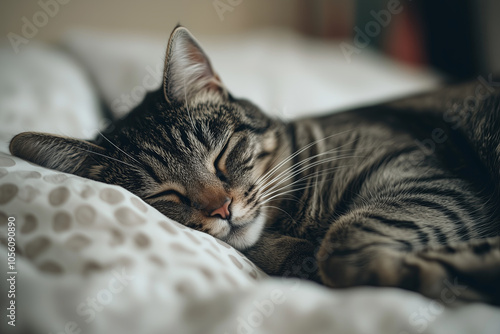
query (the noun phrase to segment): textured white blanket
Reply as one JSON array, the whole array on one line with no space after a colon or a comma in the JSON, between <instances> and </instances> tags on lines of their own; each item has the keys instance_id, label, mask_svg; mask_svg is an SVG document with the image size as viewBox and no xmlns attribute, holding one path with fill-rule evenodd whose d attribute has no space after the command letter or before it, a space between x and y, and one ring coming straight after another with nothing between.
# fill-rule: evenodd
<instances>
[{"instance_id":1,"label":"textured white blanket","mask_svg":"<svg viewBox=\"0 0 500 334\"><path fill-rule=\"evenodd\" d=\"M449 308L444 300L432 301L413 293L395 289L363 288L335 291L301 280L269 278L233 248L205 234L188 229L166 218L132 194L120 188L41 168L11 156L7 150L8 141L16 132L34 130L87 138L99 127L95 93L85 76L73 60L50 49L30 45L21 55L14 56L6 49L0 51L0 248L0 266L5 274L0 283L1 333L305 333L500 333L500 309L481 304ZM211 41L207 48L224 81L238 95L251 97L264 108L287 117L295 116L302 110L359 104L429 87L437 81L433 76L415 73L378 57L358 64L366 76L365 81L356 82L353 75L347 74L342 58L335 58L335 46L323 47L312 43L307 53L301 43L311 43L283 34L275 43L269 35L264 38L248 36L241 40ZM155 62L162 59L164 44L152 41L139 43L137 39L107 39L101 36L78 33L67 39L66 44L91 69L109 101L122 110L139 101L141 89L154 85L160 73L154 71ZM15 274L8 275L8 223L9 217L15 218ZM9 307L15 301L15 327L8 324ZM14 288L15 298L6 294ZM332 71L345 68L336 76ZM461 293L452 289L445 294Z\"/></svg>"}]
</instances>

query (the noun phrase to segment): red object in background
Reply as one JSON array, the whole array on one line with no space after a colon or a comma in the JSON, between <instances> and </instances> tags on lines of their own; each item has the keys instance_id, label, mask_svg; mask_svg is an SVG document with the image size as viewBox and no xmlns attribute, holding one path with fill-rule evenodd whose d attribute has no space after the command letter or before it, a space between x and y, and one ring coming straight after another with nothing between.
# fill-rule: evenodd
<instances>
[{"instance_id":1,"label":"red object in background","mask_svg":"<svg viewBox=\"0 0 500 334\"><path fill-rule=\"evenodd\" d=\"M393 17L393 21L389 27L390 30L385 37L384 48L387 53L392 57L400 61L416 66L423 65L427 63L423 32L419 21L415 12L410 10L406 10L401 13Z\"/></svg>"}]
</instances>

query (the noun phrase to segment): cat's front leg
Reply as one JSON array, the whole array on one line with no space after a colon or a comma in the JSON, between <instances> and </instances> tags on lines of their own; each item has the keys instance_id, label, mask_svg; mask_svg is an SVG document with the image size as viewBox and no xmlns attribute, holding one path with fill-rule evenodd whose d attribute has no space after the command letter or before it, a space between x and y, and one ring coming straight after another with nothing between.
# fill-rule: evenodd
<instances>
[{"instance_id":1,"label":"cat's front leg","mask_svg":"<svg viewBox=\"0 0 500 334\"><path fill-rule=\"evenodd\" d=\"M414 269L403 267L403 260L408 251L406 250L408 241L381 233L375 233L369 223L369 219L352 214L334 223L325 236L316 257L322 282L329 287L342 288L362 285L403 287L413 290L416 283L411 279L416 276Z\"/></svg>"},{"instance_id":2,"label":"cat's front leg","mask_svg":"<svg viewBox=\"0 0 500 334\"><path fill-rule=\"evenodd\" d=\"M320 282L317 265L315 257L315 246L310 242L306 240L272 233L264 232L257 243L243 252L250 260L262 269L266 273L273 276L294 277L302 278Z\"/></svg>"},{"instance_id":3,"label":"cat's front leg","mask_svg":"<svg viewBox=\"0 0 500 334\"><path fill-rule=\"evenodd\" d=\"M321 279L324 284L331 287L339 288L363 285L397 287L419 292L425 296L449 303L456 300L471 301L481 301L500 305L500 237L491 238L441 246L416 246L416 239L411 231L402 232L397 229L376 230L377 223L376 219L356 214L352 214L341 219L332 226L325 237L317 256Z\"/></svg>"},{"instance_id":4,"label":"cat's front leg","mask_svg":"<svg viewBox=\"0 0 500 334\"><path fill-rule=\"evenodd\" d=\"M429 248L406 257L404 266L412 266L418 269L419 279L418 291L425 295L440 299L454 298L471 301L481 301L500 305L500 236L490 238L480 239L443 246ZM436 271L435 268L442 268Z\"/></svg>"}]
</instances>

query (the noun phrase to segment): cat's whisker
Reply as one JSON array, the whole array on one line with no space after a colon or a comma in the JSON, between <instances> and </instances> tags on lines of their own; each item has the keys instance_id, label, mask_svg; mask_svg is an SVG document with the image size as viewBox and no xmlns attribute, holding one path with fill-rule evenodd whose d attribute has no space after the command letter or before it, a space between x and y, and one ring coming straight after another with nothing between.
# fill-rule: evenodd
<instances>
[{"instance_id":1,"label":"cat's whisker","mask_svg":"<svg viewBox=\"0 0 500 334\"><path fill-rule=\"evenodd\" d=\"M142 163L137 160L133 157L121 149L105 136L104 135L101 131L98 130L98 133L107 141L117 149L124 154L139 164L142 165Z\"/></svg>"},{"instance_id":2,"label":"cat's whisker","mask_svg":"<svg viewBox=\"0 0 500 334\"><path fill-rule=\"evenodd\" d=\"M314 185L309 184L305 186L304 187L290 190L274 195L270 198L266 199L261 203L259 204L261 205L265 204L278 197L289 193L307 189L313 187ZM339 166L339 168L342 167L349 167L347 166Z\"/></svg>"},{"instance_id":3,"label":"cat's whisker","mask_svg":"<svg viewBox=\"0 0 500 334\"><path fill-rule=\"evenodd\" d=\"M290 155L273 168L257 180L258 183L264 182L267 179L285 164L307 149L323 140L325 140L334 135L331 136L327 137L326 137L320 140L318 140L307 145L301 149L298 150L294 153Z\"/></svg>"},{"instance_id":4,"label":"cat's whisker","mask_svg":"<svg viewBox=\"0 0 500 334\"><path fill-rule=\"evenodd\" d=\"M306 165L305 163L313 159L309 159L309 158L297 163L292 167L282 172L275 177L269 180L263 185L261 187L264 195L271 192L282 184L298 175L307 170L328 162L330 162L346 158L355 158L357 157L362 158L361 156L349 155L340 155L338 156L325 158ZM324 154L318 154L310 158L315 158L320 156L329 154L331 152L324 152ZM343 150L340 152L350 152L354 150Z\"/></svg>"},{"instance_id":5,"label":"cat's whisker","mask_svg":"<svg viewBox=\"0 0 500 334\"><path fill-rule=\"evenodd\" d=\"M258 181L259 182L264 178L273 173L278 169L301 153L313 146L323 141L334 137L348 132L353 131L354 130L346 130L317 140L296 151L273 168L261 177Z\"/></svg>"},{"instance_id":6,"label":"cat's whisker","mask_svg":"<svg viewBox=\"0 0 500 334\"><path fill-rule=\"evenodd\" d=\"M293 182L292 183L282 187L282 188L276 190L271 193L268 193L263 196L260 197L259 200L272 195L287 188L291 186L303 185L307 185L309 186L305 188L316 186L314 184L310 184L306 181L313 178L314 178L318 176L322 176L330 174L332 171L343 168L348 167L352 167L352 165L341 165L343 166L338 166L330 168L323 170L317 171L300 179ZM288 192L289 191L281 193L284 194ZM299 189L294 189L297 190ZM277 194L280 195L282 194Z\"/></svg>"},{"instance_id":7,"label":"cat's whisker","mask_svg":"<svg viewBox=\"0 0 500 334\"><path fill-rule=\"evenodd\" d=\"M288 172L292 169L296 168L297 166L302 164L319 156L327 154L339 153L352 152L350 151L362 152L368 150L369 150L369 148L363 149L362 148L352 149L341 150L341 148L353 143L357 140L357 139L340 146L330 150L320 153L298 162L290 166L279 174L274 177L274 180L279 179L281 174ZM265 185L273 182L267 182L271 176L269 175L266 177L266 181L262 178L266 175L270 173L269 172L262 176L256 181L256 185L263 186L267 186Z\"/></svg>"},{"instance_id":8,"label":"cat's whisker","mask_svg":"<svg viewBox=\"0 0 500 334\"><path fill-rule=\"evenodd\" d=\"M280 198L289 201L296 202L301 204L304 205L304 201L296 196L288 194L284 195Z\"/></svg>"},{"instance_id":9,"label":"cat's whisker","mask_svg":"<svg viewBox=\"0 0 500 334\"><path fill-rule=\"evenodd\" d=\"M311 185L296 189L293 189L288 191L282 192L284 193L277 194L273 196L272 197L265 200L261 203L260 204L262 205L267 203L277 197L286 194L293 192L294 192L306 189L311 187Z\"/></svg>"},{"instance_id":10,"label":"cat's whisker","mask_svg":"<svg viewBox=\"0 0 500 334\"><path fill-rule=\"evenodd\" d=\"M286 145L285 147L280 154L273 158L271 163L270 166L273 166L281 158L290 147L292 143L291 141L287 140L286 141ZM278 133L277 136L286 136L286 132L284 131L282 131ZM257 182L263 177L268 174L269 171L258 178Z\"/></svg>"},{"instance_id":11,"label":"cat's whisker","mask_svg":"<svg viewBox=\"0 0 500 334\"><path fill-rule=\"evenodd\" d=\"M282 199L285 199L290 200L288 196L290 196L289 194L296 191L303 190L307 189L312 187L314 185L307 184L305 182L302 186L296 189L289 190L275 195L270 198L265 199L259 204L261 205L265 204L279 197ZM302 200L296 197L293 201L304 204ZM261 200L263 199L258 199Z\"/></svg>"},{"instance_id":12,"label":"cat's whisker","mask_svg":"<svg viewBox=\"0 0 500 334\"><path fill-rule=\"evenodd\" d=\"M264 188L273 183L274 182L276 182L285 176L286 176L287 173L291 172L295 169L301 165L303 165L307 162L321 156L330 154L335 153L342 153L354 151L352 149L351 150L333 151L329 151L321 153L300 161L289 167L274 177L264 184L259 185ZM345 156L337 156L341 158Z\"/></svg>"},{"instance_id":13,"label":"cat's whisker","mask_svg":"<svg viewBox=\"0 0 500 334\"><path fill-rule=\"evenodd\" d=\"M299 184L300 182L304 182L312 178L314 178L321 175L326 175L334 170L336 170L345 167L349 167L353 165L344 165L342 166L338 166L318 171L293 182L282 187L269 192L263 193L260 198L260 199L264 199L268 197L289 187ZM310 186L315 186L315 184L314 184Z\"/></svg>"},{"instance_id":14,"label":"cat's whisker","mask_svg":"<svg viewBox=\"0 0 500 334\"><path fill-rule=\"evenodd\" d=\"M184 78L184 86L183 84L184 96L185 106L188 113L189 118L192 126L195 131L196 129L196 124L193 119L192 114L189 108L187 96L186 82L186 78Z\"/></svg>"},{"instance_id":15,"label":"cat's whisker","mask_svg":"<svg viewBox=\"0 0 500 334\"><path fill-rule=\"evenodd\" d=\"M345 144L336 148L323 152L307 158L298 162L287 168L279 174L274 177L275 180L280 178L280 175L290 171L291 170L302 164L315 158L323 155L337 153L342 153L354 151L361 152L365 150L361 149L352 149L340 150L341 148L354 142L356 141L352 141ZM258 178L256 185L258 185L262 186L262 183L267 184L270 182L264 182L264 180L260 181L258 184L259 180ZM270 176L265 180L265 181L269 181Z\"/></svg>"},{"instance_id":16,"label":"cat's whisker","mask_svg":"<svg viewBox=\"0 0 500 334\"><path fill-rule=\"evenodd\" d=\"M283 212L291 218L292 222L296 222L295 221L291 215L289 213L282 209L276 206L271 205L267 205L265 206L260 206L263 208L273 208L279 210Z\"/></svg>"},{"instance_id":17,"label":"cat's whisker","mask_svg":"<svg viewBox=\"0 0 500 334\"><path fill-rule=\"evenodd\" d=\"M272 181L277 183L273 185L269 188L265 189L264 192L270 191L278 186L284 182L285 182L305 171L309 169L325 163L334 161L346 158L363 158L363 156L345 155L343 156L339 156L322 159L307 165L303 166L297 170L293 171L291 175L288 175L283 178L277 182L278 181L273 179Z\"/></svg>"},{"instance_id":18,"label":"cat's whisker","mask_svg":"<svg viewBox=\"0 0 500 334\"><path fill-rule=\"evenodd\" d=\"M315 155L301 161L300 161L289 167L271 179L266 181L264 184L260 184L259 186L264 189L269 186L276 182L280 179L286 176L285 174L289 173L294 169L300 165L304 164L304 163L313 159L320 156L329 154L334 153L343 153L355 151L358 152L362 152L366 150L360 149L352 149L340 150L338 149L344 146L350 144L348 143L337 148L321 153Z\"/></svg>"},{"instance_id":19,"label":"cat's whisker","mask_svg":"<svg viewBox=\"0 0 500 334\"><path fill-rule=\"evenodd\" d=\"M271 189L276 186L288 180L299 172L303 171L307 169L311 166L313 167L317 165L317 162L324 162L333 161L336 159L346 158L347 157L352 157L348 155L338 155L334 157L326 158L306 165L306 163L319 157L326 155L343 153L352 152L352 148L347 150L331 150L317 154L308 158L302 160L294 164L286 169L282 171L277 175L273 177L268 179L264 184L260 184L260 187L266 191L271 187Z\"/></svg>"},{"instance_id":20,"label":"cat's whisker","mask_svg":"<svg viewBox=\"0 0 500 334\"><path fill-rule=\"evenodd\" d=\"M128 166L129 166L137 170L139 170L141 169L137 166L130 164L118 159L111 157L107 155L84 149L79 147L73 147L76 149L90 153L107 158L108 159L116 161Z\"/></svg>"},{"instance_id":21,"label":"cat's whisker","mask_svg":"<svg viewBox=\"0 0 500 334\"><path fill-rule=\"evenodd\" d=\"M340 168L352 166L353 165L344 165L342 166L338 166L317 171L311 174L305 176L297 180L296 180L289 184L285 185L280 188L276 189L272 191L268 191L264 193L261 194L261 198L268 196L281 190L286 188L297 184L316 177L326 175L330 173L332 171Z\"/></svg>"}]
</instances>

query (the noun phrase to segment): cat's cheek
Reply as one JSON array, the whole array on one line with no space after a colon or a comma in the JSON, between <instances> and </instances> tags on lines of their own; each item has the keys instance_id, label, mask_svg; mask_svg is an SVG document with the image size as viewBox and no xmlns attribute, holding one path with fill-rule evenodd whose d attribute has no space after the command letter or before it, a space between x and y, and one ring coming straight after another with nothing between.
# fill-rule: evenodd
<instances>
[{"instance_id":1,"label":"cat's cheek","mask_svg":"<svg viewBox=\"0 0 500 334\"><path fill-rule=\"evenodd\" d=\"M237 226L237 224L238 221L244 219L246 213L247 213L245 209L244 210L244 205L242 202L235 200L233 200L233 202L230 208L231 209L232 219Z\"/></svg>"},{"instance_id":2,"label":"cat's cheek","mask_svg":"<svg viewBox=\"0 0 500 334\"><path fill-rule=\"evenodd\" d=\"M257 180L267 173L270 170L268 160L269 162L270 158L266 158L261 161L257 162L252 170L251 175L252 173L252 178L253 180Z\"/></svg>"},{"instance_id":3,"label":"cat's cheek","mask_svg":"<svg viewBox=\"0 0 500 334\"><path fill-rule=\"evenodd\" d=\"M230 232L231 230L230 226L229 225L225 220L212 218L208 221L203 222L203 229L209 234L217 238L222 239L226 238Z\"/></svg>"},{"instance_id":4,"label":"cat's cheek","mask_svg":"<svg viewBox=\"0 0 500 334\"><path fill-rule=\"evenodd\" d=\"M236 231L232 232L223 240L237 249L242 251L250 247L256 243L259 239L263 230L265 223L265 215L260 214L255 221L242 227Z\"/></svg>"},{"instance_id":5,"label":"cat's cheek","mask_svg":"<svg viewBox=\"0 0 500 334\"><path fill-rule=\"evenodd\" d=\"M175 202L170 202L159 200L147 200L145 201L163 214L163 215L184 225L188 222L193 221L199 222L203 220L203 216L199 216L188 206L183 204L179 204Z\"/></svg>"}]
</instances>

